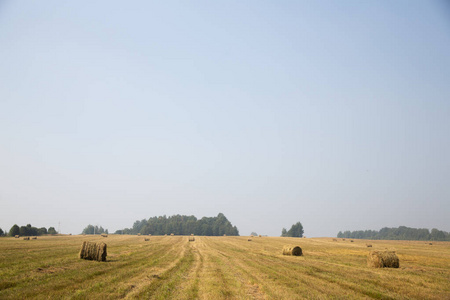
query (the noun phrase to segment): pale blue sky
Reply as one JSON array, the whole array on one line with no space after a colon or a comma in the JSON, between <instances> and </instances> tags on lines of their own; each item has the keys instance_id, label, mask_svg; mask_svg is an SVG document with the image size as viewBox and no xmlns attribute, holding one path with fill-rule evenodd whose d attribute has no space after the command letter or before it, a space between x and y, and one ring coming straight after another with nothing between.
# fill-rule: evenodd
<instances>
[{"instance_id":1,"label":"pale blue sky","mask_svg":"<svg viewBox=\"0 0 450 300\"><path fill-rule=\"evenodd\" d=\"M222 211L243 235L255 231L260 234L279 235L282 228L301 220L307 236L335 236L339 230L377 229L401 225L450 231L450 34L450 7L439 1L157 1L58 1L2 1L0 7L0 227L7 230L13 225L56 226L60 220L63 233L79 233L88 224L98 224L112 231L131 226L135 220L158 215L187 214L199 217L216 215Z\"/></svg>"}]
</instances>

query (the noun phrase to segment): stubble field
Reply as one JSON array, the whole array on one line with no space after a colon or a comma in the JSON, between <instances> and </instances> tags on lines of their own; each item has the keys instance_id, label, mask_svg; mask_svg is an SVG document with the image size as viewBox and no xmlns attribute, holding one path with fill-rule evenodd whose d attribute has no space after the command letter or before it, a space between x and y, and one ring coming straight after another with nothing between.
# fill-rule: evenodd
<instances>
[{"instance_id":1,"label":"stubble field","mask_svg":"<svg viewBox=\"0 0 450 300\"><path fill-rule=\"evenodd\" d=\"M0 299L26 299L31 298L54 299L213 299L264 299L343 298L416 299L450 299L450 242L435 242L431 244L419 241L393 241L341 240L335 241L331 238L318 238L306 239L271 237L255 237L249 242L247 237L195 237L195 242L189 242L187 236L151 236L149 241L144 241L144 236L130 236L110 235L105 238L98 236L50 236L28 241L12 238L0 238ZM369 250L386 250L397 251L400 262L400 269L376 269L367 267L366 259ZM108 243L107 262L86 261L78 258L80 247L84 240ZM303 250L304 257L282 256L281 251L285 244L299 245ZM372 244L373 248L367 248L366 243Z\"/></svg>"}]
</instances>

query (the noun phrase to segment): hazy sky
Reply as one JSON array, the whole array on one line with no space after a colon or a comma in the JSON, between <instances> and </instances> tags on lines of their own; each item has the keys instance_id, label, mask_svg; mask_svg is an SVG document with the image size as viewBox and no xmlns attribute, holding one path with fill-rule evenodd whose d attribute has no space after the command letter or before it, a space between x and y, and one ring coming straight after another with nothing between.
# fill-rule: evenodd
<instances>
[{"instance_id":1,"label":"hazy sky","mask_svg":"<svg viewBox=\"0 0 450 300\"><path fill-rule=\"evenodd\" d=\"M296 222L302 222L306 236L335 236L339 231L404 226L450 230L450 6L438 1L62 1L1 1L0 11L0 227L8 231L13 224L57 227L60 221L62 233L80 233L87 224L101 225L111 231L132 226L135 220L161 215L186 214L198 217L215 216L221 211L244 236L255 230L258 234L276 235Z\"/></svg>"}]
</instances>

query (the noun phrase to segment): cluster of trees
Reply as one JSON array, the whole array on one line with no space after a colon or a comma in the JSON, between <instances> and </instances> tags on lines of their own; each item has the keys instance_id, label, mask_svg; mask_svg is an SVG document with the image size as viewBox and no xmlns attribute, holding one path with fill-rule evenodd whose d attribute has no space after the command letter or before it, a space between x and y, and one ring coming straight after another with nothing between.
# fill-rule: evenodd
<instances>
[{"instance_id":1,"label":"cluster of trees","mask_svg":"<svg viewBox=\"0 0 450 300\"><path fill-rule=\"evenodd\" d=\"M231 224L227 218L220 212L217 217L205 217L198 219L194 216L176 215L168 217L164 216L153 217L148 219L138 220L134 223L132 228L128 228L121 230L117 230L115 234L136 234L140 233L145 235L149 234L156 235L172 234L179 235L188 235L192 234L206 236L220 236L225 234L231 236L238 236L239 232L237 228Z\"/></svg>"},{"instance_id":2,"label":"cluster of trees","mask_svg":"<svg viewBox=\"0 0 450 300\"><path fill-rule=\"evenodd\" d=\"M446 241L450 241L450 233L433 228L430 233L429 229L421 228L410 228L405 226L401 226L397 228L389 228L387 227L383 228L379 231L374 230L356 231L352 231L339 232L337 236L339 238L368 239L381 240L423 240Z\"/></svg>"},{"instance_id":3,"label":"cluster of trees","mask_svg":"<svg viewBox=\"0 0 450 300\"><path fill-rule=\"evenodd\" d=\"M89 224L86 228L83 229L82 234L108 234L108 229L104 230L102 226L94 226Z\"/></svg>"},{"instance_id":4,"label":"cluster of trees","mask_svg":"<svg viewBox=\"0 0 450 300\"><path fill-rule=\"evenodd\" d=\"M27 224L26 226L20 226L20 227L16 224L11 227L11 228L8 234L10 236L20 235L21 236L38 236L48 234L57 234L57 232L54 227L49 227L48 230L44 227L38 228L31 226L31 224ZM0 229L0 235L7 234Z\"/></svg>"},{"instance_id":5,"label":"cluster of trees","mask_svg":"<svg viewBox=\"0 0 450 300\"><path fill-rule=\"evenodd\" d=\"M303 237L303 234L304 232L302 224L299 222L295 223L297 224L292 225L290 229L288 230L287 231L285 227L284 229L283 227L281 236L284 237Z\"/></svg>"}]
</instances>

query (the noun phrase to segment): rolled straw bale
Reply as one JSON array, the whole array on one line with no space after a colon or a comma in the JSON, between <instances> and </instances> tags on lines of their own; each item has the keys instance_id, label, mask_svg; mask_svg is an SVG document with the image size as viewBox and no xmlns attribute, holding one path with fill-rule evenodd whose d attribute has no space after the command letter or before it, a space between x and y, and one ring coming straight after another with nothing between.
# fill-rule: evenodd
<instances>
[{"instance_id":1,"label":"rolled straw bale","mask_svg":"<svg viewBox=\"0 0 450 300\"><path fill-rule=\"evenodd\" d=\"M251 237L250 239L249 237L248 241L252 241Z\"/></svg>"},{"instance_id":2,"label":"rolled straw bale","mask_svg":"<svg viewBox=\"0 0 450 300\"><path fill-rule=\"evenodd\" d=\"M191 242L195 241L195 237L191 236L190 238L189 236L189 242Z\"/></svg>"},{"instance_id":3,"label":"rolled straw bale","mask_svg":"<svg viewBox=\"0 0 450 300\"><path fill-rule=\"evenodd\" d=\"M344 238L341 240L345 241L347 239Z\"/></svg>"},{"instance_id":4,"label":"rolled straw bale","mask_svg":"<svg viewBox=\"0 0 450 300\"><path fill-rule=\"evenodd\" d=\"M191 232L191 236L194 236L193 232L192 234Z\"/></svg>"},{"instance_id":5,"label":"rolled straw bale","mask_svg":"<svg viewBox=\"0 0 450 300\"><path fill-rule=\"evenodd\" d=\"M139 236L142 234L140 233L136 234Z\"/></svg>"},{"instance_id":6,"label":"rolled straw bale","mask_svg":"<svg viewBox=\"0 0 450 300\"><path fill-rule=\"evenodd\" d=\"M30 240L30 237L24 237L23 240Z\"/></svg>"},{"instance_id":7,"label":"rolled straw bale","mask_svg":"<svg viewBox=\"0 0 450 300\"><path fill-rule=\"evenodd\" d=\"M106 234L101 234L102 237L108 237L108 235Z\"/></svg>"},{"instance_id":8,"label":"rolled straw bale","mask_svg":"<svg viewBox=\"0 0 450 300\"><path fill-rule=\"evenodd\" d=\"M222 235L225 236L226 236L226 234Z\"/></svg>"},{"instance_id":9,"label":"rolled straw bale","mask_svg":"<svg viewBox=\"0 0 450 300\"><path fill-rule=\"evenodd\" d=\"M260 234L259 237L262 237Z\"/></svg>"},{"instance_id":10,"label":"rolled straw bale","mask_svg":"<svg viewBox=\"0 0 450 300\"><path fill-rule=\"evenodd\" d=\"M15 238L19 238L20 236L19 235L15 235Z\"/></svg>"},{"instance_id":11,"label":"rolled straw bale","mask_svg":"<svg viewBox=\"0 0 450 300\"><path fill-rule=\"evenodd\" d=\"M351 240L349 241L353 243L354 241L355 240Z\"/></svg>"},{"instance_id":12,"label":"rolled straw bale","mask_svg":"<svg viewBox=\"0 0 450 300\"><path fill-rule=\"evenodd\" d=\"M37 236L33 236L35 237L32 237L32 239L37 239Z\"/></svg>"},{"instance_id":13,"label":"rolled straw bale","mask_svg":"<svg viewBox=\"0 0 450 300\"><path fill-rule=\"evenodd\" d=\"M429 243L429 245L434 245L431 243Z\"/></svg>"},{"instance_id":14,"label":"rolled straw bale","mask_svg":"<svg viewBox=\"0 0 450 300\"><path fill-rule=\"evenodd\" d=\"M171 233L171 236L174 236L174 233Z\"/></svg>"},{"instance_id":15,"label":"rolled straw bale","mask_svg":"<svg viewBox=\"0 0 450 300\"><path fill-rule=\"evenodd\" d=\"M333 241L336 242L337 242L337 239L333 238Z\"/></svg>"},{"instance_id":16,"label":"rolled straw bale","mask_svg":"<svg viewBox=\"0 0 450 300\"><path fill-rule=\"evenodd\" d=\"M149 238L145 238L144 241L150 241L150 239Z\"/></svg>"},{"instance_id":17,"label":"rolled straw bale","mask_svg":"<svg viewBox=\"0 0 450 300\"><path fill-rule=\"evenodd\" d=\"M101 242L99 243L84 241L81 248L79 255L80 259L93 260L102 261L106 261L107 251L107 246L105 243Z\"/></svg>"},{"instance_id":18,"label":"rolled straw bale","mask_svg":"<svg viewBox=\"0 0 450 300\"><path fill-rule=\"evenodd\" d=\"M372 247L372 244L366 244L367 247Z\"/></svg>"},{"instance_id":19,"label":"rolled straw bale","mask_svg":"<svg viewBox=\"0 0 450 300\"><path fill-rule=\"evenodd\" d=\"M302 249L298 246L289 245L285 245L283 248L283 255L301 256L302 256Z\"/></svg>"},{"instance_id":20,"label":"rolled straw bale","mask_svg":"<svg viewBox=\"0 0 450 300\"><path fill-rule=\"evenodd\" d=\"M368 256L367 261L369 267L380 268L399 268L399 259L395 252L393 251L371 251Z\"/></svg>"}]
</instances>

